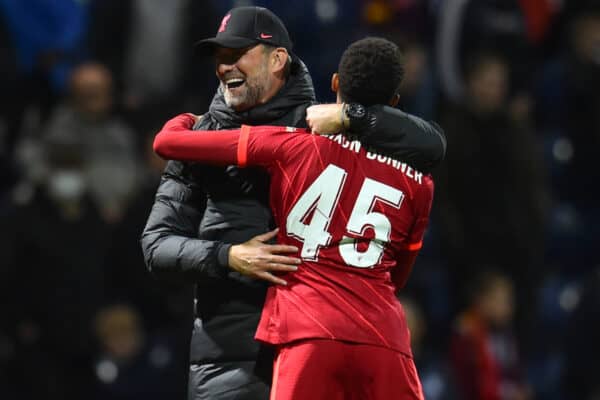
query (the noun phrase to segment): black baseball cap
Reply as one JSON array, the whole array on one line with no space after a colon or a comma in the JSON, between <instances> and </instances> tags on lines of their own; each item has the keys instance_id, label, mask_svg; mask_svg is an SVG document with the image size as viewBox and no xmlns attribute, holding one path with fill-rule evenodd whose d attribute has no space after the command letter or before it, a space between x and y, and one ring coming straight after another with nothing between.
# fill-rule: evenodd
<instances>
[{"instance_id":1,"label":"black baseball cap","mask_svg":"<svg viewBox=\"0 0 600 400\"><path fill-rule=\"evenodd\" d=\"M213 54L215 47L236 48L242 48L261 43L279 47L283 47L291 53L292 47L292 43L289 37L288 31L282 21L272 12L266 8L251 6L233 8L227 13L222 20L217 33L215 37L202 40L196 43L198 52L202 54Z\"/></svg>"}]
</instances>

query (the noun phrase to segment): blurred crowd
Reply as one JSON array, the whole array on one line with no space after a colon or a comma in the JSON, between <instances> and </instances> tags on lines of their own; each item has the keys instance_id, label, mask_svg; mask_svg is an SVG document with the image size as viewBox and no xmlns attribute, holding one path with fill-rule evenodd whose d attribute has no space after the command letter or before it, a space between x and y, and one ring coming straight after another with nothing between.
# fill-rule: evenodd
<instances>
[{"instance_id":1,"label":"blurred crowd","mask_svg":"<svg viewBox=\"0 0 600 400\"><path fill-rule=\"evenodd\" d=\"M169 117L186 110L200 114L207 109L217 85L212 61L194 56L193 42L214 35L222 15L234 5L267 6L285 21L298 54L309 66L320 102L334 101L328 82L346 45L367 35L385 36L404 49L406 75L401 90L401 109L440 123L449 139L446 162L434 172L436 192L426 243L402 297L412 334L412 344L427 399L471 400L600 399L600 382L595 363L600 357L600 255L600 209L597 197L600 170L595 160L600 148L600 1L588 0L301 0L293 1L123 0L0 0L0 397L4 399L184 399L192 305L192 288L154 280L144 267L139 241L164 164L151 150L153 135Z\"/></svg>"}]
</instances>

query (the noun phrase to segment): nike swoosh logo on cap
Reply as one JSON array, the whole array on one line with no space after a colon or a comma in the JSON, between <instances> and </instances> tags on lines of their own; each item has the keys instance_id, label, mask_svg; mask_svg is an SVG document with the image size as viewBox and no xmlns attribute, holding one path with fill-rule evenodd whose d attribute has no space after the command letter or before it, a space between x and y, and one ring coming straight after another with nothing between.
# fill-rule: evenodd
<instances>
[{"instance_id":1,"label":"nike swoosh logo on cap","mask_svg":"<svg viewBox=\"0 0 600 400\"><path fill-rule=\"evenodd\" d=\"M272 35L269 35L262 33L260 35L261 40L262 39L267 39L272 38Z\"/></svg>"}]
</instances>

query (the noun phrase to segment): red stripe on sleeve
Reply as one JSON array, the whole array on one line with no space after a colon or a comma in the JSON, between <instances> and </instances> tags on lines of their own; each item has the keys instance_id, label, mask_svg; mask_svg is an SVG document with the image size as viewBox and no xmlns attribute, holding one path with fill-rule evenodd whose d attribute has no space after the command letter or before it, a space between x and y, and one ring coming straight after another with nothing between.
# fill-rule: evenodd
<instances>
[{"instance_id":1,"label":"red stripe on sleeve","mask_svg":"<svg viewBox=\"0 0 600 400\"><path fill-rule=\"evenodd\" d=\"M408 250L413 251L418 250L422 248L422 241L419 242L411 244L408 245Z\"/></svg>"},{"instance_id":2,"label":"red stripe on sleeve","mask_svg":"<svg viewBox=\"0 0 600 400\"><path fill-rule=\"evenodd\" d=\"M237 152L237 162L240 167L244 167L247 165L248 147L248 143L249 135L251 127L247 125L242 125L239 138Z\"/></svg>"}]
</instances>

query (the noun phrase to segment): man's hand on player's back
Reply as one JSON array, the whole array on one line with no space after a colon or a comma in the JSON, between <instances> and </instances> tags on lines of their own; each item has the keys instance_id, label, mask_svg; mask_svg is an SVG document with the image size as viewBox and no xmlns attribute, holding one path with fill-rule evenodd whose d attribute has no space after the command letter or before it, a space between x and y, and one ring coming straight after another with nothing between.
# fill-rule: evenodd
<instances>
[{"instance_id":1,"label":"man's hand on player's back","mask_svg":"<svg viewBox=\"0 0 600 400\"><path fill-rule=\"evenodd\" d=\"M229 252L229 267L243 275L249 276L257 279L261 279L275 284L286 285L287 282L273 274L275 272L293 272L297 270L296 264L300 264L301 260L297 258L281 255L285 253L294 253L298 252L298 248L294 246L273 244L266 243L276 237L278 229L275 230L256 236L248 241L238 245L233 245Z\"/></svg>"}]
</instances>

